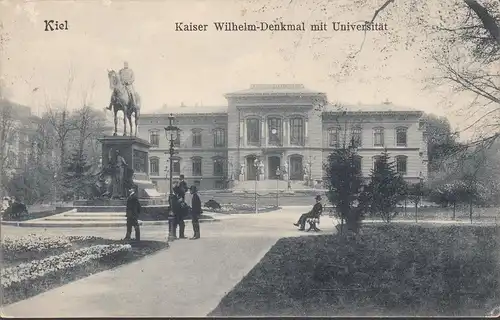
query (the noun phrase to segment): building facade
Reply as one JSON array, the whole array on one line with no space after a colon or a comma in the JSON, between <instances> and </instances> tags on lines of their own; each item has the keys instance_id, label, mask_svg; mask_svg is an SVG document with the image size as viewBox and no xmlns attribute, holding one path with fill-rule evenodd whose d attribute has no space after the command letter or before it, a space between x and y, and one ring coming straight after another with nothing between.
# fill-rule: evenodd
<instances>
[{"instance_id":1,"label":"building facade","mask_svg":"<svg viewBox=\"0 0 500 320\"><path fill-rule=\"evenodd\" d=\"M303 85L253 85L248 89L226 94L227 105L216 109L199 107L166 108L160 113L140 115L138 136L152 143L149 156L149 175L160 191L167 192L169 183L168 160L169 142L165 136L164 129L168 124L168 115L174 113L175 124L182 130L175 144L176 153L173 162L173 175L176 180L182 173L189 184L199 185L203 189L223 189L245 181L286 179L311 185L324 179L323 164L332 150L345 144L354 143L358 149L359 161L364 176L368 176L378 155L386 149L397 164L397 169L406 179L414 182L427 177L427 149L425 125L420 119L424 112L394 106L389 103L367 106L341 106L328 104L326 94L306 89Z\"/></svg>"}]
</instances>

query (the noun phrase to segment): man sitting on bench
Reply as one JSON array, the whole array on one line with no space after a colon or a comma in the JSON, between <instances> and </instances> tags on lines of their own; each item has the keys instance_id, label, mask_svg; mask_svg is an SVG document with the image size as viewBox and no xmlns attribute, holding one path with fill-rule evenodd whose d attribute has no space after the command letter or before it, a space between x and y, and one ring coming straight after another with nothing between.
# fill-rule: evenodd
<instances>
[{"instance_id":1,"label":"man sitting on bench","mask_svg":"<svg viewBox=\"0 0 500 320\"><path fill-rule=\"evenodd\" d=\"M304 231L305 229L305 225L308 219L319 219L320 214L321 215L323 208L321 202L322 199L320 195L317 195L315 198L316 202L312 209L312 210L307 213L301 215L297 223L294 223L295 226L299 227L299 231ZM314 227L316 223L312 220L311 228L310 227L308 231L311 229L315 229L315 231L319 231Z\"/></svg>"}]
</instances>

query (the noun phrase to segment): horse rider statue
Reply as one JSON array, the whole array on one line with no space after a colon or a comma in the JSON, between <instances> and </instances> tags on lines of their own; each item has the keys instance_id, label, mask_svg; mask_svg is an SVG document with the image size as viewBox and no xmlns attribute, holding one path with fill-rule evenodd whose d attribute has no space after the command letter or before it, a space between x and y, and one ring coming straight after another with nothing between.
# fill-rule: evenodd
<instances>
[{"instance_id":1,"label":"horse rider statue","mask_svg":"<svg viewBox=\"0 0 500 320\"><path fill-rule=\"evenodd\" d=\"M124 136L126 136L126 123L128 119L131 136L132 134L132 122L131 117L133 113L135 117L135 136L137 136L137 125L140 113L140 96L135 91L133 85L135 79L133 71L128 66L128 62L124 62L124 67L120 70L118 74L113 70L108 70L108 77L110 81L110 87L113 91L110 103L106 110L114 110L114 117L115 129L114 134L116 137L117 131L117 111L121 110L124 114Z\"/></svg>"}]
</instances>

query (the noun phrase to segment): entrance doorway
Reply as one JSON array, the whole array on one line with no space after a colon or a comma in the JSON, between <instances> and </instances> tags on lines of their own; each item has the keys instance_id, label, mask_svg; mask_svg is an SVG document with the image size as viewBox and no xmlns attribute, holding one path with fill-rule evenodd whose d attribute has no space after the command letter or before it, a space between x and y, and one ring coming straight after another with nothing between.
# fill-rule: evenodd
<instances>
[{"instance_id":1,"label":"entrance doorway","mask_svg":"<svg viewBox=\"0 0 500 320\"><path fill-rule=\"evenodd\" d=\"M304 177L303 170L302 157L297 155L290 157L290 175L289 179L292 180L298 180L302 181Z\"/></svg>"},{"instance_id":2,"label":"entrance doorway","mask_svg":"<svg viewBox=\"0 0 500 320\"><path fill-rule=\"evenodd\" d=\"M281 166L281 158L278 156L269 156L268 159L268 178L271 179L278 179L279 177L276 173L277 169Z\"/></svg>"},{"instance_id":3,"label":"entrance doorway","mask_svg":"<svg viewBox=\"0 0 500 320\"><path fill-rule=\"evenodd\" d=\"M255 156L248 156L246 159L247 175L246 180L256 180L258 179L257 174L257 170L255 167L254 162L256 158Z\"/></svg>"}]
</instances>

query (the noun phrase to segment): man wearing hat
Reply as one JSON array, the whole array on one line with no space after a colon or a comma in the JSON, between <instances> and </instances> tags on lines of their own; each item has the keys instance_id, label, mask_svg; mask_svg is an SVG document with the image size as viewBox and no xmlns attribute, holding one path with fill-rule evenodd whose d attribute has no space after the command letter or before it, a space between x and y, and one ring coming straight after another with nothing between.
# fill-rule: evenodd
<instances>
[{"instance_id":1,"label":"man wearing hat","mask_svg":"<svg viewBox=\"0 0 500 320\"><path fill-rule=\"evenodd\" d=\"M127 228L126 235L124 240L130 240L131 237L132 227L134 227L135 233L135 240L140 241L140 230L138 220L140 214L141 206L138 198L136 192L135 188L129 189L129 195L127 199L126 208Z\"/></svg>"},{"instance_id":2,"label":"man wearing hat","mask_svg":"<svg viewBox=\"0 0 500 320\"><path fill-rule=\"evenodd\" d=\"M193 227L194 235L191 239L192 240L201 238L200 237L200 229L199 220L202 212L201 201L198 194L197 193L197 188L194 184L190 188L190 192L192 195L192 203L191 207L192 223Z\"/></svg>"},{"instance_id":3,"label":"man wearing hat","mask_svg":"<svg viewBox=\"0 0 500 320\"><path fill-rule=\"evenodd\" d=\"M320 216L322 212L323 208L321 202L322 199L320 195L317 195L315 198L316 202L311 211L301 215L297 223L294 223L295 226L300 227L299 229L300 231L304 231L305 229L305 225L307 218L316 218Z\"/></svg>"}]
</instances>

